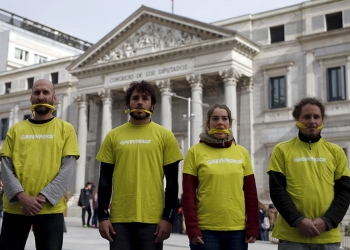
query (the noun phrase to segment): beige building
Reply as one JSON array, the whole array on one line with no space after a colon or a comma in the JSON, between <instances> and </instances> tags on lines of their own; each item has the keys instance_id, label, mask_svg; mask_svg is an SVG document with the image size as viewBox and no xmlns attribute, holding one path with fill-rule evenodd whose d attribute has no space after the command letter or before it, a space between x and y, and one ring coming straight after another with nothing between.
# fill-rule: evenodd
<instances>
[{"instance_id":1,"label":"beige building","mask_svg":"<svg viewBox=\"0 0 350 250\"><path fill-rule=\"evenodd\" d=\"M232 128L237 141L249 150L255 170L259 199L269 204L267 166L273 145L298 135L291 112L295 103L300 99L307 96L320 98L324 101L328 117L321 135L344 148L345 153L350 156L350 0L318 0L256 14L237 17L209 24L143 6L94 45L74 57L66 57L36 65L0 72L0 101L1 137L8 129L2 125L4 119L8 119L10 125L29 114L29 100L30 90L22 83L31 76L49 77L50 72L59 72L60 77L56 86L60 103L56 104L57 116L70 122L76 127L81 155L77 167L75 183L71 193L78 193L86 181L98 181L99 163L94 159L103 139L109 130L126 122L129 117L123 112L126 108L123 99L125 89L131 81L146 80L153 83L157 90L157 103L152 119L173 131L185 156L189 145L196 144L208 109L205 104L226 103L232 111L236 121ZM6 82L17 82L15 90L6 91Z\"/></svg>"}]
</instances>

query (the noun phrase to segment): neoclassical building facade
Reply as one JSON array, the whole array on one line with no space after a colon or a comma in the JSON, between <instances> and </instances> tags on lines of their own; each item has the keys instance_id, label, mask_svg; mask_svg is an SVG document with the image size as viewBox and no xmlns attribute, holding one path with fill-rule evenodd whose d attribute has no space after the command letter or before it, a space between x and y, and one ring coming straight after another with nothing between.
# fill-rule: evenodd
<instances>
[{"instance_id":1,"label":"neoclassical building facade","mask_svg":"<svg viewBox=\"0 0 350 250\"><path fill-rule=\"evenodd\" d=\"M267 167L273 146L298 134L291 112L295 103L302 98L307 96L320 98L325 103L327 116L322 133L323 137L341 146L349 157L350 153L350 0L336 1L322 0L313 1L253 15L242 16L209 24L142 6L134 13L98 42L79 55L44 63L39 66L24 67L15 71L0 72L0 88L13 79L24 79L34 72L42 77L54 67L59 68L61 79L55 86L59 101L56 105L57 116L72 123L76 128L81 155L77 165L75 182L71 189L71 193L78 193L87 180L97 183L99 174L99 162L94 159L102 141L109 130L128 121L124 98L125 90L132 81L146 80L154 84L157 95L157 103L151 119L174 132L184 156L189 146L198 142L209 105L216 103L225 103L232 110L234 121L232 129L237 142L247 148L250 153L255 172L259 199L269 204ZM12 123L21 120L24 114L29 115L29 89L23 89L19 84L17 92L0 95L0 119L10 118Z\"/></svg>"}]
</instances>

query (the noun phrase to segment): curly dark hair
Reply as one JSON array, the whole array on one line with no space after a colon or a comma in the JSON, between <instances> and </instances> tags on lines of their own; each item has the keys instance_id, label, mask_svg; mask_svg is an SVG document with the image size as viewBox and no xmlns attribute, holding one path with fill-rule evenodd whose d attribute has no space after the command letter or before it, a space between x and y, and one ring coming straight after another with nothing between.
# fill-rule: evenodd
<instances>
[{"instance_id":1,"label":"curly dark hair","mask_svg":"<svg viewBox=\"0 0 350 250\"><path fill-rule=\"evenodd\" d=\"M126 91L125 97L124 98L126 105L129 105L131 96L134 90L137 90L146 93L146 95L152 96L151 97L151 104L154 105L156 104L156 95L154 87L148 82L143 80L139 81L134 81L131 83Z\"/></svg>"},{"instance_id":2,"label":"curly dark hair","mask_svg":"<svg viewBox=\"0 0 350 250\"><path fill-rule=\"evenodd\" d=\"M322 119L324 119L326 115L325 112L325 108L321 101L315 98L307 97L301 100L294 106L294 110L293 110L292 114L295 119L295 120L299 119L302 109L305 105L310 104L318 106L320 108Z\"/></svg>"}]
</instances>

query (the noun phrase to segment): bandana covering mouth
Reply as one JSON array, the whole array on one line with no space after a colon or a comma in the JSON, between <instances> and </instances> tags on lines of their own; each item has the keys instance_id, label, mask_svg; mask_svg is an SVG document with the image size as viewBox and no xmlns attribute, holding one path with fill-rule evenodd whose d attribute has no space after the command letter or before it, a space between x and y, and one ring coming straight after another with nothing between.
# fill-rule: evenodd
<instances>
[{"instance_id":1,"label":"bandana covering mouth","mask_svg":"<svg viewBox=\"0 0 350 250\"><path fill-rule=\"evenodd\" d=\"M305 125L298 121L296 121L296 123L297 127L307 129L305 128L310 128L306 126ZM323 124L322 124L315 129L317 130L321 130L323 128Z\"/></svg>"},{"instance_id":2,"label":"bandana covering mouth","mask_svg":"<svg viewBox=\"0 0 350 250\"><path fill-rule=\"evenodd\" d=\"M150 114L152 114L152 112L148 110L144 109L143 110L137 109L131 109L133 110L128 109L124 111L126 112L125 113L139 112L140 111Z\"/></svg>"},{"instance_id":3,"label":"bandana covering mouth","mask_svg":"<svg viewBox=\"0 0 350 250\"><path fill-rule=\"evenodd\" d=\"M42 104L33 104L30 109L32 110L30 111L34 111L34 109L38 106L44 106L51 109L51 113L52 112L55 110L54 106L53 106L49 104L44 103Z\"/></svg>"},{"instance_id":4,"label":"bandana covering mouth","mask_svg":"<svg viewBox=\"0 0 350 250\"><path fill-rule=\"evenodd\" d=\"M220 133L224 133L229 135L230 133L231 132L227 129L210 129L208 132L208 134L212 135L213 134Z\"/></svg>"}]
</instances>

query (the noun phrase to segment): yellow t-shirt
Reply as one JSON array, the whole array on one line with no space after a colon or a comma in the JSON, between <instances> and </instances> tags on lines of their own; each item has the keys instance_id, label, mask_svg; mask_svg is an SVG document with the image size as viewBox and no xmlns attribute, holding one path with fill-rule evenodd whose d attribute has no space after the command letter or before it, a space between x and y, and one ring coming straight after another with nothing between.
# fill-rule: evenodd
<instances>
[{"instance_id":1,"label":"yellow t-shirt","mask_svg":"<svg viewBox=\"0 0 350 250\"><path fill-rule=\"evenodd\" d=\"M253 174L253 171L248 151L243 147L239 145L233 144L228 148L214 148L209 146L204 143L200 143L191 147L187 153L184 164L183 173L192 175L198 177L199 183L197 191L197 207L198 225L201 230L215 230L219 231L232 230L244 230L246 227L246 218L245 199L243 189L244 177Z\"/></svg>"},{"instance_id":2,"label":"yellow t-shirt","mask_svg":"<svg viewBox=\"0 0 350 250\"><path fill-rule=\"evenodd\" d=\"M103 142L99 151L96 157L99 161L115 165L113 175L113 191L111 203L111 208L110 219L112 223L121 222L159 223L162 217L162 212L164 208L164 188L163 181L164 175L163 166L182 160L182 155L175 137L172 132L153 122L143 125L134 125L128 122L110 131Z\"/></svg>"},{"instance_id":3,"label":"yellow t-shirt","mask_svg":"<svg viewBox=\"0 0 350 250\"><path fill-rule=\"evenodd\" d=\"M25 193L30 196L38 196L41 191L53 180L58 173L60 169L62 157L69 156L74 156L79 157L79 150L75 131L73 126L69 123L54 117L51 121L43 124L34 124L27 120L17 123L10 128L8 132L2 148L0 152L0 157L7 157L11 158L14 166L14 170L19 181L24 189ZM42 210L37 214L51 214L64 212L66 208L66 199L63 197L54 207L46 201L43 206ZM18 202L12 205L10 204L5 195L3 198L4 211L13 214L22 214L22 205Z\"/></svg>"},{"instance_id":4,"label":"yellow t-shirt","mask_svg":"<svg viewBox=\"0 0 350 250\"><path fill-rule=\"evenodd\" d=\"M282 173L286 178L286 189L298 211L302 213L305 218L313 219L322 217L328 210L334 198L334 181L339 179L343 176L349 176L348 161L342 148L321 138L319 142L310 144L303 142L297 137L290 140L276 145L272 153L268 170ZM273 232L273 237L288 241L305 243L320 244L341 242L341 235L338 227L329 231L325 231L319 236L313 238L309 238L302 236L295 227L290 227L288 223L284 220L282 216L278 216Z\"/></svg>"}]
</instances>

